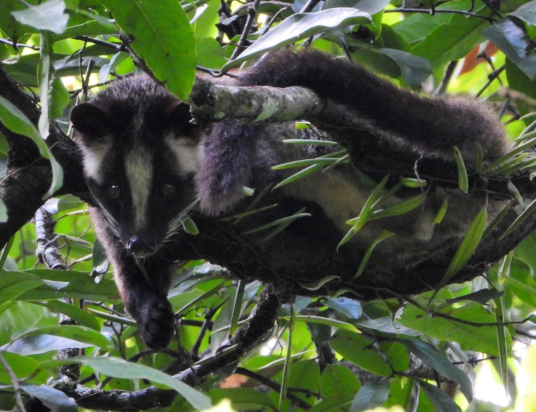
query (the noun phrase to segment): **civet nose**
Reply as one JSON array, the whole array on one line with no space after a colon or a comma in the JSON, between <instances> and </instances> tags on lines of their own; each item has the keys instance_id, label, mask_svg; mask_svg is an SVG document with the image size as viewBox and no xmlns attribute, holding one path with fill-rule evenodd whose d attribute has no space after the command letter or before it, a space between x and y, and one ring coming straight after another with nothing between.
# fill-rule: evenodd
<instances>
[{"instance_id":1,"label":"civet nose","mask_svg":"<svg viewBox=\"0 0 536 412\"><path fill-rule=\"evenodd\" d=\"M133 236L135 237L130 238L127 245L127 249L131 254L142 257L151 255L155 250L155 244L137 236Z\"/></svg>"}]
</instances>

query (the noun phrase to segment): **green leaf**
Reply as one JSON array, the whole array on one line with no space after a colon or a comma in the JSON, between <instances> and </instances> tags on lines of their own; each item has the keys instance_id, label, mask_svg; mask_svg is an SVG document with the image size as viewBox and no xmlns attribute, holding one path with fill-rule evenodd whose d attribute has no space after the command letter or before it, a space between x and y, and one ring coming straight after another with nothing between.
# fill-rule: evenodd
<instances>
[{"instance_id":1,"label":"green leaf","mask_svg":"<svg viewBox=\"0 0 536 412\"><path fill-rule=\"evenodd\" d=\"M64 271L40 269L35 269L23 273L37 276L43 280L45 284L22 294L15 300L35 300L39 301L66 297L91 300L94 301L102 301L110 303L117 303L120 298L114 282L108 279L101 279L99 283L95 283L88 273L69 271ZM55 282L60 282L66 286L61 288L53 286Z\"/></svg>"},{"instance_id":2,"label":"green leaf","mask_svg":"<svg viewBox=\"0 0 536 412\"><path fill-rule=\"evenodd\" d=\"M390 386L389 379L385 378L380 380L370 382L364 385L356 395L350 407L350 412L358 412L370 410L382 405L387 399L389 395L389 390Z\"/></svg>"},{"instance_id":3,"label":"green leaf","mask_svg":"<svg viewBox=\"0 0 536 412\"><path fill-rule=\"evenodd\" d=\"M69 19L69 15L65 13L65 4L63 0L50 0L37 6L32 6L24 10L18 11L13 11L11 14L21 23L35 28L39 30L45 30L57 33L61 33L65 30Z\"/></svg>"},{"instance_id":4,"label":"green leaf","mask_svg":"<svg viewBox=\"0 0 536 412\"><path fill-rule=\"evenodd\" d=\"M101 331L101 325L95 316L71 304L68 304L58 300L51 300L46 302L31 302L33 303L47 307L50 311L64 314L81 325L86 326L96 331Z\"/></svg>"},{"instance_id":5,"label":"green leaf","mask_svg":"<svg viewBox=\"0 0 536 412\"><path fill-rule=\"evenodd\" d=\"M433 223L434 225L436 224L440 224L442 221L445 215L448 208L448 201L449 197L447 195L444 200L440 208L437 213Z\"/></svg>"},{"instance_id":6,"label":"green leaf","mask_svg":"<svg viewBox=\"0 0 536 412\"><path fill-rule=\"evenodd\" d=\"M423 195L419 195L401 202L386 208L374 211L372 215L374 219L402 215L408 213L413 210L422 205L423 199Z\"/></svg>"},{"instance_id":7,"label":"green leaf","mask_svg":"<svg viewBox=\"0 0 536 412\"><path fill-rule=\"evenodd\" d=\"M60 365L72 363L81 363L93 369L98 373L108 376L124 379L145 379L165 385L175 390L187 400L195 409L204 410L211 407L211 403L210 398L186 384L160 371L144 365L128 362L119 358L111 357L91 357L77 356L64 361L46 361L41 363L40 368L47 368L51 365Z\"/></svg>"},{"instance_id":8,"label":"green leaf","mask_svg":"<svg viewBox=\"0 0 536 412\"><path fill-rule=\"evenodd\" d=\"M8 218L7 209L4 202L0 199L0 223L7 222Z\"/></svg>"},{"instance_id":9,"label":"green leaf","mask_svg":"<svg viewBox=\"0 0 536 412\"><path fill-rule=\"evenodd\" d=\"M402 344L398 342L381 342L379 345L382 352L387 358L392 367L394 371L399 372L403 372L409 369L410 365L410 357L407 348Z\"/></svg>"},{"instance_id":10,"label":"green leaf","mask_svg":"<svg viewBox=\"0 0 536 412\"><path fill-rule=\"evenodd\" d=\"M307 176L321 169L322 169L323 165L319 164L315 164L313 165L308 167L294 174L280 182L271 190L274 190L285 185Z\"/></svg>"},{"instance_id":11,"label":"green leaf","mask_svg":"<svg viewBox=\"0 0 536 412\"><path fill-rule=\"evenodd\" d=\"M440 283L440 287L444 286L469 260L478 246L484 232L487 221L487 203L476 217L459 247L456 253Z\"/></svg>"},{"instance_id":12,"label":"green leaf","mask_svg":"<svg viewBox=\"0 0 536 412\"><path fill-rule=\"evenodd\" d=\"M126 34L134 37L131 46L138 56L142 58L153 73L168 89L182 100L186 100L191 90L195 77L196 60L194 36L186 14L179 3L175 0L161 0L157 1L135 0L128 1L116 0L105 0L104 3L108 9L112 11L117 23Z\"/></svg>"},{"instance_id":13,"label":"green leaf","mask_svg":"<svg viewBox=\"0 0 536 412\"><path fill-rule=\"evenodd\" d=\"M319 316L307 315L300 315L296 317L297 322L298 321L309 323L321 324L326 325L356 333L359 333L359 331L356 327L349 323L334 319Z\"/></svg>"},{"instance_id":14,"label":"green leaf","mask_svg":"<svg viewBox=\"0 0 536 412\"><path fill-rule=\"evenodd\" d=\"M382 355L375 350L371 349L372 341L364 337L360 334L350 332L343 330L339 330L336 335L332 338L331 345L333 349L347 360L359 366L364 369L381 376L389 376L393 373L391 368Z\"/></svg>"},{"instance_id":15,"label":"green leaf","mask_svg":"<svg viewBox=\"0 0 536 412\"><path fill-rule=\"evenodd\" d=\"M38 335L50 335L67 338L79 342L86 343L90 345L102 348L112 348L113 344L108 339L98 332L83 326L73 325L58 325L54 326L41 327L29 330L17 336L14 340L21 340ZM8 346L8 351L10 351Z\"/></svg>"},{"instance_id":16,"label":"green leaf","mask_svg":"<svg viewBox=\"0 0 536 412\"><path fill-rule=\"evenodd\" d=\"M320 392L324 397L343 398L351 396L350 402L353 398L355 393L360 389L361 385L354 372L342 365L328 365L322 373L320 383Z\"/></svg>"},{"instance_id":17,"label":"green leaf","mask_svg":"<svg viewBox=\"0 0 536 412\"><path fill-rule=\"evenodd\" d=\"M21 389L29 395L39 399L43 404L45 406L54 412L77 412L78 408L75 400L59 390L43 385L40 386L23 384L25 385L21 385Z\"/></svg>"},{"instance_id":18,"label":"green leaf","mask_svg":"<svg viewBox=\"0 0 536 412\"><path fill-rule=\"evenodd\" d=\"M500 240L504 239L507 236L512 233L536 210L536 199L535 199L524 209L509 227L505 232L501 235Z\"/></svg>"},{"instance_id":19,"label":"green leaf","mask_svg":"<svg viewBox=\"0 0 536 412\"><path fill-rule=\"evenodd\" d=\"M326 397L307 411L311 412L326 412L346 410L346 409L352 402L355 397L354 393L341 397Z\"/></svg>"},{"instance_id":20,"label":"green leaf","mask_svg":"<svg viewBox=\"0 0 536 412\"><path fill-rule=\"evenodd\" d=\"M17 377L21 378L32 375L39 365L38 361L30 357L8 352L2 352L2 355L12 371ZM7 384L11 385L12 383L10 375L6 372L3 366L0 370L0 382L3 384ZM45 381L47 378L45 376Z\"/></svg>"},{"instance_id":21,"label":"green leaf","mask_svg":"<svg viewBox=\"0 0 536 412\"><path fill-rule=\"evenodd\" d=\"M460 385L460 390L464 395L468 402L471 402L473 398L473 393L472 384L468 377L459 369L455 366L441 353L431 345L419 340L413 339L411 340L402 340L401 342L413 353L424 362L435 370L440 374L449 378L456 382Z\"/></svg>"},{"instance_id":22,"label":"green leaf","mask_svg":"<svg viewBox=\"0 0 536 412\"><path fill-rule=\"evenodd\" d=\"M384 240L391 237L395 235L395 233L384 230L370 245L367 250L361 261L358 269L353 279L360 277L363 273L367 263L372 253L376 246Z\"/></svg>"},{"instance_id":23,"label":"green leaf","mask_svg":"<svg viewBox=\"0 0 536 412\"><path fill-rule=\"evenodd\" d=\"M208 394L214 405L218 404L221 400L228 399L231 403L234 410L255 410L267 408L275 412L277 409L273 401L265 394L257 390L243 387L244 388L235 388L217 389L211 390Z\"/></svg>"},{"instance_id":24,"label":"green leaf","mask_svg":"<svg viewBox=\"0 0 536 412\"><path fill-rule=\"evenodd\" d=\"M3 304L16 298L27 291L31 290L43 285L43 281L39 277L23 272L2 271L0 278L0 304Z\"/></svg>"},{"instance_id":25,"label":"green leaf","mask_svg":"<svg viewBox=\"0 0 536 412\"><path fill-rule=\"evenodd\" d=\"M532 46L532 41L527 34L524 25L513 19L507 17L500 20L483 31L482 34L495 45L533 81L536 76L536 53Z\"/></svg>"},{"instance_id":26,"label":"green leaf","mask_svg":"<svg viewBox=\"0 0 536 412\"><path fill-rule=\"evenodd\" d=\"M447 318L436 316L427 316L425 311L413 305L406 307L402 315L398 320L402 325L419 331L431 337L445 341L453 341L459 343L461 348L466 351L471 350L498 356L499 352L495 326L477 326L465 322L480 323L485 323L492 325L496 322L495 316L484 309L481 304L472 303L467 305L446 311L439 312L451 318Z\"/></svg>"},{"instance_id":27,"label":"green leaf","mask_svg":"<svg viewBox=\"0 0 536 412\"><path fill-rule=\"evenodd\" d=\"M450 61L459 59L465 57L474 46L482 42L482 36L480 32L483 26L487 25L486 21L482 19L476 18L469 19L463 16L458 15L454 15L448 23L440 25L427 34L425 39L417 44L412 50L412 54L427 59L432 65L432 69L435 71L441 68Z\"/></svg>"},{"instance_id":28,"label":"green leaf","mask_svg":"<svg viewBox=\"0 0 536 412\"><path fill-rule=\"evenodd\" d=\"M285 358L282 375L281 382L281 386L279 396L279 409L280 409L286 397L289 384L289 379L291 371L292 361L292 339L295 326L296 322L296 313L292 304L290 306L290 320L288 326L287 352Z\"/></svg>"},{"instance_id":29,"label":"green leaf","mask_svg":"<svg viewBox=\"0 0 536 412\"><path fill-rule=\"evenodd\" d=\"M518 18L533 26L536 26L536 3L533 1L529 1L529 2L521 6L513 12L509 14Z\"/></svg>"},{"instance_id":30,"label":"green leaf","mask_svg":"<svg viewBox=\"0 0 536 412\"><path fill-rule=\"evenodd\" d=\"M35 142L41 155L42 156L50 161L53 174L52 184L48 191L44 197L49 197L63 185L63 171L61 167L54 158L50 150L31 121L15 106L10 102L1 96L0 97L0 120L3 124L6 127L13 132L30 138Z\"/></svg>"},{"instance_id":31,"label":"green leaf","mask_svg":"<svg viewBox=\"0 0 536 412\"><path fill-rule=\"evenodd\" d=\"M418 384L435 407L437 412L461 412L461 409L447 393L439 388L435 386L429 384L423 381L418 381Z\"/></svg>"},{"instance_id":32,"label":"green leaf","mask_svg":"<svg viewBox=\"0 0 536 412\"><path fill-rule=\"evenodd\" d=\"M354 320L359 319L363 314L361 303L355 300L343 297L334 298L326 297L323 301L327 306L333 309L347 317Z\"/></svg>"},{"instance_id":33,"label":"green leaf","mask_svg":"<svg viewBox=\"0 0 536 412\"><path fill-rule=\"evenodd\" d=\"M458 180L459 188L463 193L467 193L469 189L469 185L467 172L464 160L461 153L457 147L454 147L454 152L457 165L458 169Z\"/></svg>"},{"instance_id":34,"label":"green leaf","mask_svg":"<svg viewBox=\"0 0 536 412\"><path fill-rule=\"evenodd\" d=\"M194 236L199 234L199 231L194 221L189 216L185 216L182 220L182 224L185 232L186 233L190 235L194 235Z\"/></svg>"},{"instance_id":35,"label":"green leaf","mask_svg":"<svg viewBox=\"0 0 536 412\"><path fill-rule=\"evenodd\" d=\"M303 39L332 30L342 30L349 26L360 24L368 24L372 22L369 14L352 8L336 8L313 13L296 13L288 18L259 39L236 59L227 63L222 69L224 72L236 66L249 59L285 45L292 44Z\"/></svg>"},{"instance_id":36,"label":"green leaf","mask_svg":"<svg viewBox=\"0 0 536 412\"><path fill-rule=\"evenodd\" d=\"M400 69L402 77L410 87L418 87L427 79L431 72L431 65L429 61L421 57L416 56L407 52L400 50L385 48L381 48L377 50L392 59L396 62Z\"/></svg>"},{"instance_id":37,"label":"green leaf","mask_svg":"<svg viewBox=\"0 0 536 412\"><path fill-rule=\"evenodd\" d=\"M500 297L494 300L496 305L495 311L497 326L497 332L499 355L500 375L505 389L505 393L509 393L508 383L509 379L508 374L508 358L509 340L509 334L504 323L506 322L504 311L503 299ZM504 266L511 264L512 257L507 255L504 260L506 263ZM502 267L507 271L510 269Z\"/></svg>"}]
</instances>

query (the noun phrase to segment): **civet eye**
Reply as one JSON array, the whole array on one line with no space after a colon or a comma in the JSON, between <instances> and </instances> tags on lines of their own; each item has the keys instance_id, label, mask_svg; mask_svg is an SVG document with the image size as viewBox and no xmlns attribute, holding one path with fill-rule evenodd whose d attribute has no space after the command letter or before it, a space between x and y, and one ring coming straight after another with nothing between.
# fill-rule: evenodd
<instances>
[{"instance_id":1,"label":"civet eye","mask_svg":"<svg viewBox=\"0 0 536 412\"><path fill-rule=\"evenodd\" d=\"M116 185L113 185L109 187L107 192L109 197L115 200L119 199L119 198L121 195L121 190L120 186Z\"/></svg>"},{"instance_id":2,"label":"civet eye","mask_svg":"<svg viewBox=\"0 0 536 412\"><path fill-rule=\"evenodd\" d=\"M176 186L168 183L163 185L161 191L162 191L162 195L167 198L170 198L174 196L176 192Z\"/></svg>"}]
</instances>

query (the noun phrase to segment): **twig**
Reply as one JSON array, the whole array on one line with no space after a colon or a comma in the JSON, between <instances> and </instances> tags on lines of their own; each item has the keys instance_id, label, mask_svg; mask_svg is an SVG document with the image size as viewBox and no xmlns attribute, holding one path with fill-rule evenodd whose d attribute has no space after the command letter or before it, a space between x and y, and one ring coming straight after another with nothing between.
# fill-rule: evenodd
<instances>
[{"instance_id":1,"label":"twig","mask_svg":"<svg viewBox=\"0 0 536 412\"><path fill-rule=\"evenodd\" d=\"M276 392L281 392L281 385L264 376L254 372L242 367L237 367L235 373L241 375L248 377L255 380L268 387ZM287 399L288 399L297 406L305 410L309 410L312 406L300 398L292 393L287 392Z\"/></svg>"},{"instance_id":2,"label":"twig","mask_svg":"<svg viewBox=\"0 0 536 412\"><path fill-rule=\"evenodd\" d=\"M503 65L488 76L488 81L476 95L478 97L486 90L493 81L499 77L501 73L505 70L505 65Z\"/></svg>"},{"instance_id":3,"label":"twig","mask_svg":"<svg viewBox=\"0 0 536 412\"><path fill-rule=\"evenodd\" d=\"M22 397L21 391L18 378L13 371L10 366L5 359L3 355L3 351L0 351L0 361L5 371L9 377L13 386L13 390L17 406L21 412L26 412L26 411Z\"/></svg>"},{"instance_id":4,"label":"twig","mask_svg":"<svg viewBox=\"0 0 536 412\"><path fill-rule=\"evenodd\" d=\"M261 0L255 0L253 6L248 8L248 17L244 28L238 43L235 49L232 54L231 59L232 60L238 57L246 47L247 39L254 21L256 17L257 13L257 9Z\"/></svg>"},{"instance_id":5,"label":"twig","mask_svg":"<svg viewBox=\"0 0 536 412\"><path fill-rule=\"evenodd\" d=\"M109 42L102 40L90 37L91 36L81 35L82 36L77 36L73 37L74 39L106 47L118 51L127 51L124 44L122 43L117 43Z\"/></svg>"},{"instance_id":6,"label":"twig","mask_svg":"<svg viewBox=\"0 0 536 412\"><path fill-rule=\"evenodd\" d=\"M394 12L405 13L421 13L428 14L432 15L436 13L444 13L459 14L479 18L486 20L490 23L494 23L496 21L492 18L487 16L483 16L469 11L448 9L436 9L438 8L429 9L405 8L399 8L395 9L385 9L383 13L390 13Z\"/></svg>"},{"instance_id":7,"label":"twig","mask_svg":"<svg viewBox=\"0 0 536 412\"><path fill-rule=\"evenodd\" d=\"M2 43L10 46L14 48L13 49L17 51L19 47L24 48L29 48L37 51L41 49L39 47L34 45L30 45L18 43L14 43L13 41L6 39L0 38L0 43Z\"/></svg>"}]
</instances>

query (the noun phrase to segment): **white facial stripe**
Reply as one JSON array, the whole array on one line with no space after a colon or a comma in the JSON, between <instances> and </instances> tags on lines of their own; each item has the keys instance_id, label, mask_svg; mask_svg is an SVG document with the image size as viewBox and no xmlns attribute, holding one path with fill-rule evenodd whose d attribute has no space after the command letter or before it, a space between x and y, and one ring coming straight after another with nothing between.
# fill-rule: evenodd
<instances>
[{"instance_id":1,"label":"white facial stripe","mask_svg":"<svg viewBox=\"0 0 536 412\"><path fill-rule=\"evenodd\" d=\"M189 173L195 173L199 170L201 161L202 161L204 153L204 146L203 142L195 142L191 139L186 137L179 137L167 136L164 141L174 154L177 161L177 172L181 175L185 175Z\"/></svg>"},{"instance_id":2,"label":"white facial stripe","mask_svg":"<svg viewBox=\"0 0 536 412\"><path fill-rule=\"evenodd\" d=\"M109 141L107 143L95 144L89 149L84 146L80 146L82 151L83 159L83 163L85 175L93 179L100 184L103 182L103 177L101 173L102 169L102 164L106 155L110 148L111 144Z\"/></svg>"},{"instance_id":3,"label":"white facial stripe","mask_svg":"<svg viewBox=\"0 0 536 412\"><path fill-rule=\"evenodd\" d=\"M135 217L135 225L137 229L142 228L146 222L146 216L147 218L150 191L153 175L152 155L141 146L137 146L126 155L125 160L126 174L130 187Z\"/></svg>"}]
</instances>

